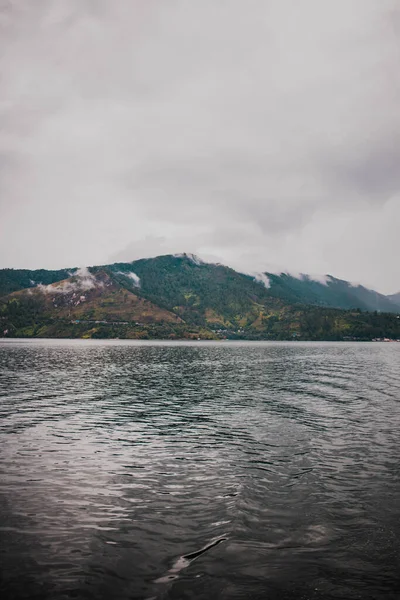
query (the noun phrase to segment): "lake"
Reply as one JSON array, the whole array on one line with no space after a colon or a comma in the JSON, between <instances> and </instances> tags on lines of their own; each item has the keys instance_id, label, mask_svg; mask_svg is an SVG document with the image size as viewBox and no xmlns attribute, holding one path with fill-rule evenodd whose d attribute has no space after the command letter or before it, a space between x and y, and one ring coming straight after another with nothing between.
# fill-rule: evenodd
<instances>
[{"instance_id":1,"label":"lake","mask_svg":"<svg viewBox=\"0 0 400 600\"><path fill-rule=\"evenodd\" d=\"M400 588L400 343L288 343L76 341L46 340L0 340L0 548L1 598L12 599L244 599L395 599Z\"/></svg>"}]
</instances>

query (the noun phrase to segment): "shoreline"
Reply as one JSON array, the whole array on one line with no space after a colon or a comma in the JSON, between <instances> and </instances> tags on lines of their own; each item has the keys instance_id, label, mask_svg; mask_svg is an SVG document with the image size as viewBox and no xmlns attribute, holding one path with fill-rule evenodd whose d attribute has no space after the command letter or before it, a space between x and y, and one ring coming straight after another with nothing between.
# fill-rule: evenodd
<instances>
[{"instance_id":1,"label":"shoreline","mask_svg":"<svg viewBox=\"0 0 400 600\"><path fill-rule=\"evenodd\" d=\"M336 344L349 344L372 343L377 344L400 343L400 340L374 340L368 339L338 340L320 339L316 340L304 339L208 339L189 339L185 338L173 339L162 338L146 339L116 338L103 338L39 337L0 337L0 343L9 342L25 342L29 341L40 342L58 342L107 343L121 342L139 345L164 344L202 345L231 344L292 344L314 343L317 344L323 343Z\"/></svg>"}]
</instances>

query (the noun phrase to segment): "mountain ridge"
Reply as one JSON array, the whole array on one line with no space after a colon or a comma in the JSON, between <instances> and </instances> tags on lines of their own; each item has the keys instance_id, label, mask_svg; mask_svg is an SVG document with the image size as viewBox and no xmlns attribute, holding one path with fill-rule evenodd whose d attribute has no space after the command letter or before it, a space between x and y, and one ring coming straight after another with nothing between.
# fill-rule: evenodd
<instances>
[{"instance_id":1,"label":"mountain ridge","mask_svg":"<svg viewBox=\"0 0 400 600\"><path fill-rule=\"evenodd\" d=\"M190 254L180 254L95 266L87 268L46 271L0 270L0 332L7 336L93 337L166 338L197 337L211 339L226 337L237 339L370 339L374 337L400 337L399 306L376 292L329 276L324 283L310 279L306 274L298 278L285 274L244 274L222 264L207 263ZM18 288L4 295L4 288Z\"/></svg>"},{"instance_id":2,"label":"mountain ridge","mask_svg":"<svg viewBox=\"0 0 400 600\"><path fill-rule=\"evenodd\" d=\"M289 271L273 272L267 270L263 272L251 272L239 271L221 263L206 261L191 253L174 254L137 259L130 262L119 262L103 265L102 268L110 268L114 270L115 266L121 265L122 272L129 270L134 271L134 265L167 259L185 260L190 261L197 266L207 265L229 269L264 284L272 297L282 297L291 301L336 308L358 308L362 310L393 311L400 311L400 292L396 294L385 295L361 284L357 284L329 275L319 276L301 273L294 274ZM35 270L19 269L0 269L0 297L9 293L40 284L50 284L70 276L80 270L76 267L66 269L54 270L39 269ZM90 269L99 269L97 265Z\"/></svg>"}]
</instances>

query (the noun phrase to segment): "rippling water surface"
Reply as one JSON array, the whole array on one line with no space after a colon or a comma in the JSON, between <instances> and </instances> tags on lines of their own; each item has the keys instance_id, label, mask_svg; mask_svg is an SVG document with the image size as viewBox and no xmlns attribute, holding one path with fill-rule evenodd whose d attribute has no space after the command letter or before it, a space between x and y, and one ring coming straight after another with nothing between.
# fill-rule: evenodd
<instances>
[{"instance_id":1,"label":"rippling water surface","mask_svg":"<svg viewBox=\"0 0 400 600\"><path fill-rule=\"evenodd\" d=\"M397 598L400 587L400 344L278 343L148 343L72 341L16 341L0 341L0 537L1 598L174 599L242 599Z\"/></svg>"}]
</instances>

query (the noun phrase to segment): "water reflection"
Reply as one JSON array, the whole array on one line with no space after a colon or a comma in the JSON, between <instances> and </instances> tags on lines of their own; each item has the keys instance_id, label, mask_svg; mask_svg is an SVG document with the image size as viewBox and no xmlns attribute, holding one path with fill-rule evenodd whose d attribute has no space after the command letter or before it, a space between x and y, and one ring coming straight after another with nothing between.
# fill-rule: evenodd
<instances>
[{"instance_id":1,"label":"water reflection","mask_svg":"<svg viewBox=\"0 0 400 600\"><path fill-rule=\"evenodd\" d=\"M1 478L0 521L3 598L266 598L394 598L399 584L399 493L398 460L400 346L379 344L154 344L40 341L0 343Z\"/></svg>"}]
</instances>

